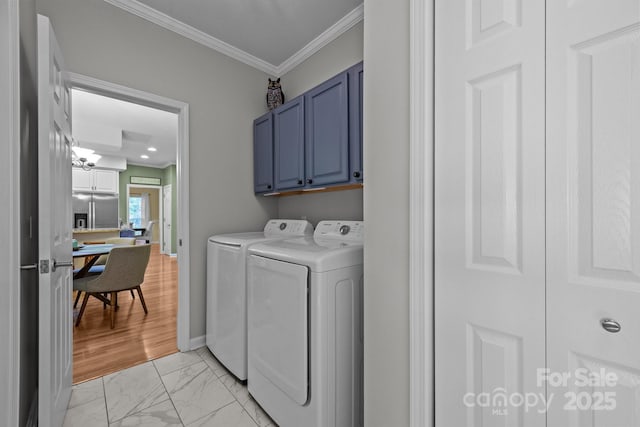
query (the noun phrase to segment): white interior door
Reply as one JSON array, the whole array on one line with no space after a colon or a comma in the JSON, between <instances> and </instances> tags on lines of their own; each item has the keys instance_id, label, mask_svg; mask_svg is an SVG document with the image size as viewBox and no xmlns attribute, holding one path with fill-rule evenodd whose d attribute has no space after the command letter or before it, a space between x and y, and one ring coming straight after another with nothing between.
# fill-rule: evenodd
<instances>
[{"instance_id":1,"label":"white interior door","mask_svg":"<svg viewBox=\"0 0 640 427\"><path fill-rule=\"evenodd\" d=\"M536 383L536 369L545 366L545 245L544 177L545 7L544 1L464 1L436 0L435 168L435 406L437 426L544 426L545 416L535 410L525 410L524 406L498 407L486 405L483 396L545 392Z\"/></svg>"},{"instance_id":2,"label":"white interior door","mask_svg":"<svg viewBox=\"0 0 640 427\"><path fill-rule=\"evenodd\" d=\"M548 363L551 374L569 374L566 381L547 381L549 395L555 394L547 425L557 427L640 426L640 0L601 1L597 0L551 1L547 3L548 88L547 93L547 228L548 254L547 259ZM612 375L608 384L583 385L581 376L587 373L600 373L601 368ZM601 324L604 318L620 324L620 332L610 332ZM616 323L611 323L608 328L613 331Z\"/></svg>"},{"instance_id":3,"label":"white interior door","mask_svg":"<svg viewBox=\"0 0 640 427\"><path fill-rule=\"evenodd\" d=\"M72 319L71 298L72 292L71 167L71 93L60 50L48 18L38 15L38 132L39 238L40 277L39 282L39 426L61 426L70 397L72 381Z\"/></svg>"},{"instance_id":4,"label":"white interior door","mask_svg":"<svg viewBox=\"0 0 640 427\"><path fill-rule=\"evenodd\" d=\"M172 241L171 237L172 209L172 202L171 185L165 185L163 188L163 221L162 228L163 226L162 252L166 254L171 254Z\"/></svg>"}]
</instances>

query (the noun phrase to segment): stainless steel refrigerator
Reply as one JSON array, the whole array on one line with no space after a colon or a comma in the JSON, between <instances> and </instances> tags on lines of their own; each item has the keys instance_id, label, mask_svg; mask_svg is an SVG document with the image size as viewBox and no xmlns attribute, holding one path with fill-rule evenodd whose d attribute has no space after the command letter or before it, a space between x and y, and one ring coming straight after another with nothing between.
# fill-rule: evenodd
<instances>
[{"instance_id":1,"label":"stainless steel refrigerator","mask_svg":"<svg viewBox=\"0 0 640 427\"><path fill-rule=\"evenodd\" d=\"M90 229L105 228L119 228L119 213L118 208L119 198L117 194L104 194L90 193L74 192L72 201L73 215L73 228L86 228Z\"/></svg>"}]
</instances>

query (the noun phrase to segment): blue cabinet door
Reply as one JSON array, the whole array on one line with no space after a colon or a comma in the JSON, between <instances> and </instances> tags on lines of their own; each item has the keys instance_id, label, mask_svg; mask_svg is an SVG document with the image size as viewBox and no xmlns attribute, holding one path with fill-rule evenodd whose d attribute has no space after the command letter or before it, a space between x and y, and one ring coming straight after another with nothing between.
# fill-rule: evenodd
<instances>
[{"instance_id":1,"label":"blue cabinet door","mask_svg":"<svg viewBox=\"0 0 640 427\"><path fill-rule=\"evenodd\" d=\"M275 186L277 190L283 190L303 187L305 178L304 171L304 98L301 96L279 107L273 111L274 129Z\"/></svg>"},{"instance_id":2,"label":"blue cabinet door","mask_svg":"<svg viewBox=\"0 0 640 427\"><path fill-rule=\"evenodd\" d=\"M306 169L306 185L314 187L332 184L345 183L349 181L349 136L348 103L348 73L344 72L313 89L305 94L305 111L306 155L305 159Z\"/></svg>"},{"instance_id":3,"label":"blue cabinet door","mask_svg":"<svg viewBox=\"0 0 640 427\"><path fill-rule=\"evenodd\" d=\"M349 69L349 123L350 157L350 170L352 182L363 182L363 163L362 159L363 145L362 131L363 127L363 64L362 62Z\"/></svg>"},{"instance_id":4,"label":"blue cabinet door","mask_svg":"<svg viewBox=\"0 0 640 427\"><path fill-rule=\"evenodd\" d=\"M267 113L254 121L254 192L261 193L273 191L273 121L271 113Z\"/></svg>"}]
</instances>

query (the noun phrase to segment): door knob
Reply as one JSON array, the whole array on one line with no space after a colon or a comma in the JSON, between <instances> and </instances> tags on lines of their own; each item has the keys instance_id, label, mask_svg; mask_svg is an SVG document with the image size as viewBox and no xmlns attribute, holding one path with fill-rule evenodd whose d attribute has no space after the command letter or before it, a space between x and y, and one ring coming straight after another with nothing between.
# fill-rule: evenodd
<instances>
[{"instance_id":1,"label":"door knob","mask_svg":"<svg viewBox=\"0 0 640 427\"><path fill-rule=\"evenodd\" d=\"M612 319L606 318L600 320L600 322L602 327L607 331L611 333L616 333L620 331L621 329L621 325L616 321Z\"/></svg>"},{"instance_id":2,"label":"door knob","mask_svg":"<svg viewBox=\"0 0 640 427\"><path fill-rule=\"evenodd\" d=\"M307 179L307 183L310 184L314 183L313 182L313 180L311 179Z\"/></svg>"}]
</instances>

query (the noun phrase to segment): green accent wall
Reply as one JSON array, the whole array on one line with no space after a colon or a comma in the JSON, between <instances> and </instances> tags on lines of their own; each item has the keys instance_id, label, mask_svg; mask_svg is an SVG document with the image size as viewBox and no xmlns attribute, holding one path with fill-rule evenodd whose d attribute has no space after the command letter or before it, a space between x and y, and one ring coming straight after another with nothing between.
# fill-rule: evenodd
<instances>
[{"instance_id":1,"label":"green accent wall","mask_svg":"<svg viewBox=\"0 0 640 427\"><path fill-rule=\"evenodd\" d=\"M127 218L127 203L126 199L127 191L127 184L130 184L130 180L131 176L142 177L160 178L161 182L161 186L168 185L172 185L172 211L171 238L172 244L171 253L177 253L177 180L176 165L171 165L163 169L157 168L133 165L129 165L125 171L120 172L119 179L119 216L121 220L126 222ZM160 223L158 227L162 226Z\"/></svg>"}]
</instances>

